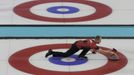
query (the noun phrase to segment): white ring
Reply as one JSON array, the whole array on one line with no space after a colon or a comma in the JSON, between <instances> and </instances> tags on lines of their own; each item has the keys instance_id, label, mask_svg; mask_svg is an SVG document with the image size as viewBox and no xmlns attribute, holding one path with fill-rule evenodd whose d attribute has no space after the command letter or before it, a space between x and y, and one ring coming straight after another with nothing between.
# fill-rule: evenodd
<instances>
[{"instance_id":1,"label":"white ring","mask_svg":"<svg viewBox=\"0 0 134 75\"><path fill-rule=\"evenodd\" d=\"M53 3L48 3L37 5L31 8L30 11L34 14L41 16L55 18L74 18L83 17L89 15L90 15L96 12L96 9L93 7L88 5L77 3L65 2L59 3L61 2L57 2ZM76 13L70 14L57 14L48 12L47 9L51 7L55 7L53 6L68 6L75 7L79 9L80 9L80 11Z\"/></svg>"},{"instance_id":2,"label":"white ring","mask_svg":"<svg viewBox=\"0 0 134 75\"><path fill-rule=\"evenodd\" d=\"M66 62L73 62L77 60L74 58L68 57L66 58L62 58L61 61Z\"/></svg>"},{"instance_id":3,"label":"white ring","mask_svg":"<svg viewBox=\"0 0 134 75\"><path fill-rule=\"evenodd\" d=\"M64 12L66 12L70 10L66 8L60 8L58 9L57 10L57 11Z\"/></svg>"}]
</instances>

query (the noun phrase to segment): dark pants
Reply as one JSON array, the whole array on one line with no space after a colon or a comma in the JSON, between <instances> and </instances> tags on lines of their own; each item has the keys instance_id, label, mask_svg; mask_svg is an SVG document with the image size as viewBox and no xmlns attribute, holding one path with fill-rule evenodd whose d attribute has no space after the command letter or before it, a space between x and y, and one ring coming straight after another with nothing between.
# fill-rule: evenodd
<instances>
[{"instance_id":1,"label":"dark pants","mask_svg":"<svg viewBox=\"0 0 134 75\"><path fill-rule=\"evenodd\" d=\"M52 54L53 56L54 57L68 57L74 54L80 50L79 47L78 49L75 42L74 44L72 44L71 48L64 53L62 52L54 52L54 50ZM83 51L80 53L79 57L84 57L86 54L90 49L91 48L82 48Z\"/></svg>"}]
</instances>

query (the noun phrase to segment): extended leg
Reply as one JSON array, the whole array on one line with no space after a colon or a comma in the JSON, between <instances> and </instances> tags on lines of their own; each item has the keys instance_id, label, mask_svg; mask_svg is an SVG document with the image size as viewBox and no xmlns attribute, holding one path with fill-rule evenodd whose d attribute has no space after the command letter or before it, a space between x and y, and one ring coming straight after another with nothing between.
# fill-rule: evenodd
<instances>
[{"instance_id":1,"label":"extended leg","mask_svg":"<svg viewBox=\"0 0 134 75\"><path fill-rule=\"evenodd\" d=\"M49 51L46 55L46 56L53 55L55 57L67 57L72 55L78 51L79 50L75 44L73 44L69 50L64 53L65 52L61 52Z\"/></svg>"},{"instance_id":2,"label":"extended leg","mask_svg":"<svg viewBox=\"0 0 134 75\"><path fill-rule=\"evenodd\" d=\"M51 54L55 57L68 57L72 55L78 51L79 50L68 50L68 51L64 53L62 52L54 52Z\"/></svg>"},{"instance_id":3,"label":"extended leg","mask_svg":"<svg viewBox=\"0 0 134 75\"><path fill-rule=\"evenodd\" d=\"M72 55L78 51L79 50L75 44L73 44L69 50L64 53L62 52L53 52L53 56L56 57L67 57Z\"/></svg>"}]
</instances>

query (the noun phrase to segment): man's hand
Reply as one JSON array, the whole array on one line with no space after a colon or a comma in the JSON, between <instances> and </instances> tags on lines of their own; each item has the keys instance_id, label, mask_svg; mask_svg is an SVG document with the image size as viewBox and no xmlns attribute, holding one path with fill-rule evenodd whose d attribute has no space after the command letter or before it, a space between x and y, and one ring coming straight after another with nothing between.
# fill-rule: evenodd
<instances>
[{"instance_id":1,"label":"man's hand","mask_svg":"<svg viewBox=\"0 0 134 75\"><path fill-rule=\"evenodd\" d=\"M113 48L112 51L116 53L117 51L117 49Z\"/></svg>"},{"instance_id":2,"label":"man's hand","mask_svg":"<svg viewBox=\"0 0 134 75\"><path fill-rule=\"evenodd\" d=\"M96 54L96 52L94 51L91 52L94 54Z\"/></svg>"}]
</instances>

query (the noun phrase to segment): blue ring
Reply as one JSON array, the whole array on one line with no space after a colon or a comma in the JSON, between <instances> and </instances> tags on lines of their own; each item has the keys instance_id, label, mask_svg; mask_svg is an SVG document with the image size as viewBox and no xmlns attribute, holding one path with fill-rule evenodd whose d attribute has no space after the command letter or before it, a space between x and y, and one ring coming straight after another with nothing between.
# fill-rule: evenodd
<instances>
[{"instance_id":1,"label":"blue ring","mask_svg":"<svg viewBox=\"0 0 134 75\"><path fill-rule=\"evenodd\" d=\"M51 57L49 58L49 62L51 62L51 63L60 65L69 66L78 65L86 63L88 60L84 58L80 58L76 55L73 55L69 57L73 58L77 60L73 62L65 62L60 60L64 57Z\"/></svg>"},{"instance_id":2,"label":"blue ring","mask_svg":"<svg viewBox=\"0 0 134 75\"><path fill-rule=\"evenodd\" d=\"M72 14L80 11L79 10L79 9L75 7L67 6L53 6L55 7L51 7L47 9L47 11L52 13L59 14ZM59 11L57 10L62 8L64 8L69 10L70 11L61 12L63 11Z\"/></svg>"}]
</instances>

